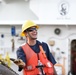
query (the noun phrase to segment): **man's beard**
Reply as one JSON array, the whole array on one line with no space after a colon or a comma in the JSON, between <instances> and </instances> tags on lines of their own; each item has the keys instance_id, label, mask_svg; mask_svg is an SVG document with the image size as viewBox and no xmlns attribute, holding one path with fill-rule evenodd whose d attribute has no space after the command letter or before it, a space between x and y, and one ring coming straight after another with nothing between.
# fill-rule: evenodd
<instances>
[{"instance_id":1,"label":"man's beard","mask_svg":"<svg viewBox=\"0 0 76 75\"><path fill-rule=\"evenodd\" d=\"M31 38L32 40L36 40L38 38Z\"/></svg>"},{"instance_id":2,"label":"man's beard","mask_svg":"<svg viewBox=\"0 0 76 75\"><path fill-rule=\"evenodd\" d=\"M37 38L32 37L29 33L29 36L32 40L36 40L38 38L36 37Z\"/></svg>"}]
</instances>

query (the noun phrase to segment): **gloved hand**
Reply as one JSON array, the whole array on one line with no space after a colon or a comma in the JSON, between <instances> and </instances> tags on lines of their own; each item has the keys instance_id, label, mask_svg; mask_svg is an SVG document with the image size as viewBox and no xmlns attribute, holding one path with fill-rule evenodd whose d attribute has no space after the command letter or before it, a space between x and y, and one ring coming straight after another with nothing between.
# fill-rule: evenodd
<instances>
[{"instance_id":1,"label":"gloved hand","mask_svg":"<svg viewBox=\"0 0 76 75\"><path fill-rule=\"evenodd\" d=\"M22 68L26 67L25 66L25 63L20 59L11 59L15 64Z\"/></svg>"}]
</instances>

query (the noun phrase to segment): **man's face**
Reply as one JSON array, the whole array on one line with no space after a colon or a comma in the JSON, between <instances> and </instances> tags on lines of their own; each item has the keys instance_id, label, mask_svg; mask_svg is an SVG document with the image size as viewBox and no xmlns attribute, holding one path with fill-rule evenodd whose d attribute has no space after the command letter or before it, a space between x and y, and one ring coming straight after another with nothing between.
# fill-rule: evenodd
<instances>
[{"instance_id":1,"label":"man's face","mask_svg":"<svg viewBox=\"0 0 76 75\"><path fill-rule=\"evenodd\" d=\"M37 39L37 28L36 27L32 27L28 29L27 30L27 37L34 40Z\"/></svg>"}]
</instances>

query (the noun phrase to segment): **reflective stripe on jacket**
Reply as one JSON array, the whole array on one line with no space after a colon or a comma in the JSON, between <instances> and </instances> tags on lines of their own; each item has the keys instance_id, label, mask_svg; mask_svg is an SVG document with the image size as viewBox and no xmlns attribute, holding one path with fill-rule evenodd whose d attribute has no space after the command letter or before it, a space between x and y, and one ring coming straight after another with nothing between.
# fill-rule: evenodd
<instances>
[{"instance_id":1,"label":"reflective stripe on jacket","mask_svg":"<svg viewBox=\"0 0 76 75\"><path fill-rule=\"evenodd\" d=\"M23 71L24 75L39 75L39 68L37 68L38 64L38 58L40 60L43 66L42 68L45 74L48 75L54 75L54 70L53 65L47 58L41 45L39 46L40 50L40 51L37 56L37 53L36 53L32 50L28 44L26 44L22 46L24 52L26 56L26 62L27 60L26 66Z\"/></svg>"}]
</instances>

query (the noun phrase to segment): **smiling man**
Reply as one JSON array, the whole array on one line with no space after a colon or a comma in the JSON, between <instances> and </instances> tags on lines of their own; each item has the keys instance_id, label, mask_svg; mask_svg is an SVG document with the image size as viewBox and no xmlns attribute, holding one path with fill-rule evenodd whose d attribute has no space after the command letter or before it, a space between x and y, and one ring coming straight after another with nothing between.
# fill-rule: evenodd
<instances>
[{"instance_id":1,"label":"smiling man","mask_svg":"<svg viewBox=\"0 0 76 75\"><path fill-rule=\"evenodd\" d=\"M55 72L54 66L56 63L55 59L54 58L50 52L48 45L44 42L41 42L37 40L37 34L38 32L37 31L39 27L38 25L33 22L29 20L27 22L22 25L22 29L21 36L25 36L26 38L26 43L19 47L17 51L17 57L20 61L17 63L15 63L19 66L19 70L20 72L23 68L23 75L56 75L56 70Z\"/></svg>"}]
</instances>

